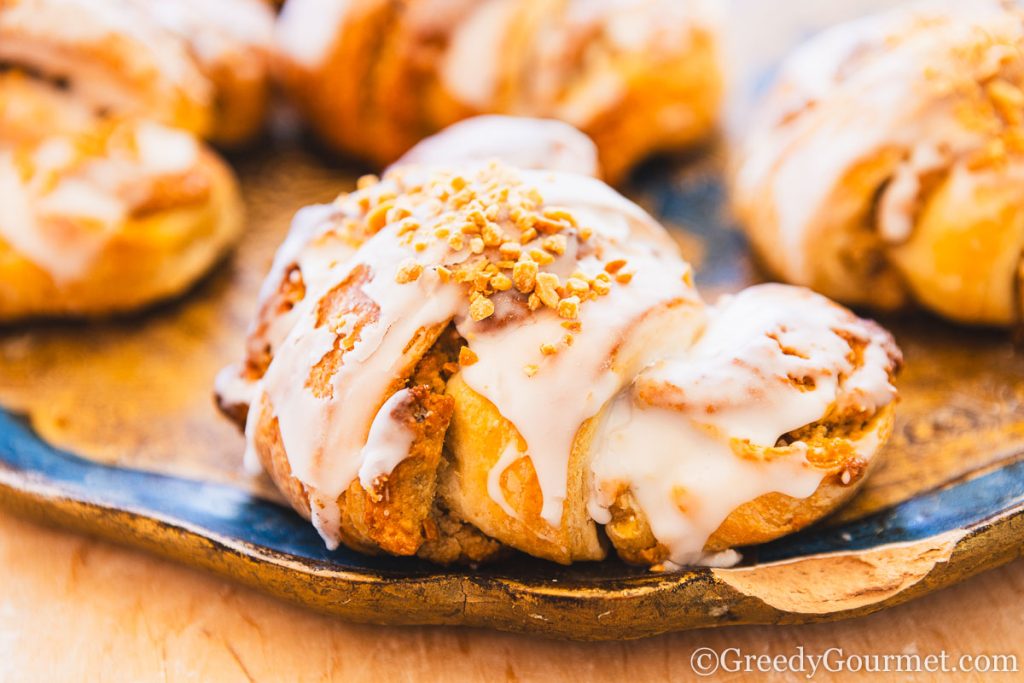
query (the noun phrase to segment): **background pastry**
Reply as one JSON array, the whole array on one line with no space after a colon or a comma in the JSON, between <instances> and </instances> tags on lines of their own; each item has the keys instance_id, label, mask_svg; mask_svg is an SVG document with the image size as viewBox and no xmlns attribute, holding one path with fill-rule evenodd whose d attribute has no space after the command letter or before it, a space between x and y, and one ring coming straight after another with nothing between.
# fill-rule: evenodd
<instances>
[{"instance_id":1,"label":"background pastry","mask_svg":"<svg viewBox=\"0 0 1024 683\"><path fill-rule=\"evenodd\" d=\"M268 45L273 31L271 10L256 0L232 0L223 4L194 2L163 3L146 0L5 0L0 3L0 191L5 209L0 218L0 320L59 315L103 315L131 310L182 293L220 259L242 228L242 206L233 172L196 136L209 136L221 143L242 143L260 130L266 105Z\"/></svg>"},{"instance_id":2,"label":"background pastry","mask_svg":"<svg viewBox=\"0 0 1024 683\"><path fill-rule=\"evenodd\" d=\"M144 119L98 118L85 103L48 83L13 72L0 73L0 273L0 322L38 316L107 314L125 311L181 293L220 258L242 229L242 209L234 177L225 164L190 134Z\"/></svg>"},{"instance_id":3,"label":"background pastry","mask_svg":"<svg viewBox=\"0 0 1024 683\"><path fill-rule=\"evenodd\" d=\"M24 70L56 82L102 114L143 117L230 145L244 142L261 128L268 99L268 63L273 30L273 13L259 0L160 2L156 0L3 0L0 4L0 64Z\"/></svg>"},{"instance_id":4,"label":"background pastry","mask_svg":"<svg viewBox=\"0 0 1024 683\"><path fill-rule=\"evenodd\" d=\"M420 0L408 3L291 0L284 6L278 26L280 72L285 88L319 136L336 149L365 158L383 167L391 163L420 139L456 121L475 114L494 113L549 117L564 120L588 134L597 144L605 177L614 181L650 152L689 145L706 137L714 124L722 88L713 28L703 3L694 1L634 0L623 2L516 0Z\"/></svg>"},{"instance_id":5,"label":"background pastry","mask_svg":"<svg viewBox=\"0 0 1024 683\"><path fill-rule=\"evenodd\" d=\"M891 426L892 378L900 356L886 333L817 295L784 286L759 287L709 310L694 291L689 266L671 250L671 239L651 217L599 181L573 173L514 169L496 162L428 165L403 164L329 205L301 210L267 278L243 363L225 370L218 382L219 404L245 428L250 458L259 460L295 508L309 517L328 544L450 562L487 560L509 547L558 562L602 559L611 545L630 562L647 564L733 561L719 551L776 537L820 518L856 490ZM687 464L721 473L701 491L684 495L693 475ZM690 445L686 454L667 454L648 439L666 437Z\"/></svg>"},{"instance_id":6,"label":"background pastry","mask_svg":"<svg viewBox=\"0 0 1024 683\"><path fill-rule=\"evenodd\" d=\"M790 56L764 108L751 117L755 120L737 158L734 181L737 209L761 258L775 275L852 304L892 309L914 302L953 320L1007 326L1021 319L1024 284L1024 196L1020 180L1024 171L1024 14L1015 4L996 0L963 3L927 1L829 29Z\"/></svg>"}]
</instances>

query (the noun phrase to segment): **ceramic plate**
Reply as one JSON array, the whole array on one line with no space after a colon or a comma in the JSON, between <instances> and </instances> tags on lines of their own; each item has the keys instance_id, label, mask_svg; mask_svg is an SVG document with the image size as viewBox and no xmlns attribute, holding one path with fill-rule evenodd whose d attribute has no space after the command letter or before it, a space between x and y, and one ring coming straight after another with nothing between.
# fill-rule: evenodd
<instances>
[{"instance_id":1,"label":"ceramic plate","mask_svg":"<svg viewBox=\"0 0 1024 683\"><path fill-rule=\"evenodd\" d=\"M907 355L897 427L881 467L853 503L821 525L771 544L743 550L743 562L735 568L653 573L610 561L564 567L524 557L477 570L440 568L409 559L367 557L345 550L327 551L310 525L280 503L266 479L248 477L241 469L242 440L214 409L209 390L216 370L240 354L243 334L261 278L295 208L353 187L352 171L334 168L292 146L236 160L251 209L251 230L232 261L183 300L143 316L101 323L39 324L0 332L0 504L25 514L150 550L346 619L389 624L463 624L581 639L632 638L673 630L726 624L798 622L847 617L881 609L965 578L1020 555L1024 508L1024 360L1007 334L958 328L924 316L885 320ZM700 275L697 281L708 299L757 281L756 269L724 209L719 160L711 154L649 165L625 191L669 226Z\"/></svg>"}]
</instances>

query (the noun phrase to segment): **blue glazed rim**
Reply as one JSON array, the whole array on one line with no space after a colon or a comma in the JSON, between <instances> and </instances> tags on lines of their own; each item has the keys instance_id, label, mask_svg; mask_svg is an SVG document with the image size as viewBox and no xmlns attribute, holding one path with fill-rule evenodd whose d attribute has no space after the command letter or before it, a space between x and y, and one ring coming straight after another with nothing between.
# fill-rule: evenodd
<instances>
[{"instance_id":1,"label":"blue glazed rim","mask_svg":"<svg viewBox=\"0 0 1024 683\"><path fill-rule=\"evenodd\" d=\"M25 420L8 412L0 412L0 467L15 488L45 487L47 497L67 499L111 510L117 510L183 527L209 539L234 541L260 552L289 557L311 566L348 572L422 577L465 573L463 569L441 568L415 559L366 556L344 548L328 551L312 527L293 511L232 486L100 464L50 446L33 431ZM836 526L815 526L804 531L744 552L744 564L779 562L812 555L866 550L884 545L915 542L960 529L969 529L1024 507L1024 458L985 473L927 492L885 510ZM650 573L615 562L585 563L571 568L523 557L483 570L489 575L541 578L622 579Z\"/></svg>"}]
</instances>

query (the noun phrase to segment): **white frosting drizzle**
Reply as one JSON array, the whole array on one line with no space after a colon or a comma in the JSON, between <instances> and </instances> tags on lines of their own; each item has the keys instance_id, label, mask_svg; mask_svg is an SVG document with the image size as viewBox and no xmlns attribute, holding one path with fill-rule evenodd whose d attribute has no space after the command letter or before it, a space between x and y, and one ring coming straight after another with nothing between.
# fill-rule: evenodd
<instances>
[{"instance_id":1,"label":"white frosting drizzle","mask_svg":"<svg viewBox=\"0 0 1024 683\"><path fill-rule=\"evenodd\" d=\"M446 88L455 98L481 111L492 110L496 98L501 66L501 56L505 48L505 37L511 18L517 10L518 0L489 0L478 3L475 10L454 28L440 68L440 77Z\"/></svg>"},{"instance_id":2,"label":"white frosting drizzle","mask_svg":"<svg viewBox=\"0 0 1024 683\"><path fill-rule=\"evenodd\" d=\"M852 402L870 413L896 396L886 371L891 368L887 336L860 321L848 311L809 291L774 284L751 288L716 305L703 335L693 346L639 374L630 392L620 395L603 421L591 465L594 485L588 508L595 521L610 522L608 508L623 485L629 487L647 518L655 537L669 548L671 561L680 565L705 561L704 544L731 512L739 506L772 491L803 499L816 491L826 473L813 467L805 460L808 444L794 443L787 454L764 462L736 454L736 446L774 447L782 435L822 419L840 402ZM849 343L838 333L847 333L867 342L863 371L851 363ZM874 450L865 446L860 453L869 459ZM811 389L797 380L814 380Z\"/></svg>"},{"instance_id":3,"label":"white frosting drizzle","mask_svg":"<svg viewBox=\"0 0 1024 683\"><path fill-rule=\"evenodd\" d=\"M802 284L810 283L815 260L813 223L828 210L831 193L851 166L889 147L904 151L905 159L881 201L880 228L885 239L896 242L907 239L912 224L921 173L959 162L970 152L982 148L991 137L988 132L968 129L954 109L956 101L948 89L952 77L981 81L995 73L1007 50L1017 53L1024 42L1024 24L1019 13L998 0L959 2L952 0L929 0L829 29L806 43L787 60L763 116L759 116L744 144L736 176L737 193L773 215L786 259L778 264L787 280ZM960 51L989 44L987 58L973 61L960 57Z\"/></svg>"},{"instance_id":4,"label":"white frosting drizzle","mask_svg":"<svg viewBox=\"0 0 1024 683\"><path fill-rule=\"evenodd\" d=\"M282 52L298 63L310 69L317 69L326 58L329 51L342 28L354 0L289 0L283 7L276 24L276 42Z\"/></svg>"},{"instance_id":5,"label":"white frosting drizzle","mask_svg":"<svg viewBox=\"0 0 1024 683\"><path fill-rule=\"evenodd\" d=\"M569 172L587 176L597 176L599 172L596 146L587 136L571 126L557 120L491 115L484 115L463 120L420 142L407 152L394 166L413 164L436 164L449 165L456 162L479 163L495 158L519 168Z\"/></svg>"},{"instance_id":6,"label":"white frosting drizzle","mask_svg":"<svg viewBox=\"0 0 1024 683\"><path fill-rule=\"evenodd\" d=\"M409 400L410 394L409 389L401 389L391 396L378 411L371 424L365 444L360 454L361 465L358 474L361 485L369 491L378 477L390 474L397 465L408 456L415 437L405 424L395 419L393 413L403 402Z\"/></svg>"}]
</instances>

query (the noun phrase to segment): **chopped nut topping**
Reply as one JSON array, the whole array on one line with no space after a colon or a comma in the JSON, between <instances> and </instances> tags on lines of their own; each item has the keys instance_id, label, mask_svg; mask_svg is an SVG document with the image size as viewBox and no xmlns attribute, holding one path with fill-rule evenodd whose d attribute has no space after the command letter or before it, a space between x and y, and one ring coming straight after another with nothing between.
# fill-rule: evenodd
<instances>
[{"instance_id":1,"label":"chopped nut topping","mask_svg":"<svg viewBox=\"0 0 1024 683\"><path fill-rule=\"evenodd\" d=\"M573 276L566 281L566 289L572 294L581 296L586 294L590 291L590 286L587 281L579 277Z\"/></svg>"},{"instance_id":2,"label":"chopped nut topping","mask_svg":"<svg viewBox=\"0 0 1024 683\"><path fill-rule=\"evenodd\" d=\"M470 366L476 363L479 359L476 353L467 346L461 346L458 359L459 365L466 367Z\"/></svg>"},{"instance_id":3,"label":"chopped nut topping","mask_svg":"<svg viewBox=\"0 0 1024 683\"><path fill-rule=\"evenodd\" d=\"M536 276L536 292L542 303L548 307L555 308L558 306L560 297L557 290L560 288L560 282L558 276L552 273L542 272Z\"/></svg>"},{"instance_id":4,"label":"chopped nut topping","mask_svg":"<svg viewBox=\"0 0 1024 683\"><path fill-rule=\"evenodd\" d=\"M397 283L404 284L415 281L419 278L423 270L423 266L418 262L411 258L403 261L400 265L395 279Z\"/></svg>"},{"instance_id":5,"label":"chopped nut topping","mask_svg":"<svg viewBox=\"0 0 1024 683\"><path fill-rule=\"evenodd\" d=\"M570 209L544 205L541 195L495 163L481 170L457 176L439 170L434 179L403 184L406 177L395 171L398 183L370 177L359 180L360 194L350 195L346 210L358 214L346 230L355 246L386 226L397 229L401 245L418 254L437 246L460 255L454 259L423 264L424 255L406 259L397 268L395 280L403 285L421 279L425 267L432 267L441 283L463 287L469 303L469 316L479 322L495 314L494 294L503 293L524 303L531 312L550 307L561 319L566 333L542 347L542 353L550 355L570 345L581 329L578 318L582 307L611 291L612 286L628 283L636 270L626 270L627 259L604 255L604 243L586 250L587 257L605 261L594 276L577 267L567 276L550 272L559 258L570 252L571 240L587 240L595 234L591 227L580 225ZM993 86L991 98L1010 99L1014 94L1001 86ZM462 365L472 362L468 348L458 358ZM1024 128L1020 128L1020 147L1024 150Z\"/></svg>"},{"instance_id":6,"label":"chopped nut topping","mask_svg":"<svg viewBox=\"0 0 1024 683\"><path fill-rule=\"evenodd\" d=\"M536 278L538 274L538 266L534 261L522 260L516 263L513 269L513 281L518 291L525 294L533 291L536 284Z\"/></svg>"},{"instance_id":7,"label":"chopped nut topping","mask_svg":"<svg viewBox=\"0 0 1024 683\"><path fill-rule=\"evenodd\" d=\"M501 244L499 248L499 254L505 258L513 261L519 258L522 248L519 243L508 241Z\"/></svg>"},{"instance_id":8,"label":"chopped nut topping","mask_svg":"<svg viewBox=\"0 0 1024 683\"><path fill-rule=\"evenodd\" d=\"M537 263L541 265L548 265L554 261L554 257L547 252L540 249L531 249L528 253L530 258Z\"/></svg>"},{"instance_id":9,"label":"chopped nut topping","mask_svg":"<svg viewBox=\"0 0 1024 683\"><path fill-rule=\"evenodd\" d=\"M542 248L556 255L561 255L565 253L567 246L567 240L565 235L558 234L556 235L551 235L543 239L541 243Z\"/></svg>"},{"instance_id":10,"label":"chopped nut topping","mask_svg":"<svg viewBox=\"0 0 1024 683\"><path fill-rule=\"evenodd\" d=\"M512 281L507 275L502 274L491 276L489 284L496 291L506 291L512 288Z\"/></svg>"},{"instance_id":11,"label":"chopped nut topping","mask_svg":"<svg viewBox=\"0 0 1024 683\"><path fill-rule=\"evenodd\" d=\"M475 321L480 321L485 319L494 313L495 307L491 299L484 296L479 296L471 302L469 309L470 317Z\"/></svg>"},{"instance_id":12,"label":"chopped nut topping","mask_svg":"<svg viewBox=\"0 0 1024 683\"><path fill-rule=\"evenodd\" d=\"M528 377L532 377L536 374L538 370L538 366L534 364L529 364L524 367L524 372Z\"/></svg>"},{"instance_id":13,"label":"chopped nut topping","mask_svg":"<svg viewBox=\"0 0 1024 683\"><path fill-rule=\"evenodd\" d=\"M543 355L553 355L558 352L558 348L554 344L548 343L544 343L540 345L540 350Z\"/></svg>"},{"instance_id":14,"label":"chopped nut topping","mask_svg":"<svg viewBox=\"0 0 1024 683\"><path fill-rule=\"evenodd\" d=\"M557 312L560 317L568 319L576 319L578 316L580 304L580 299L576 296L573 296L564 298L557 302Z\"/></svg>"},{"instance_id":15,"label":"chopped nut topping","mask_svg":"<svg viewBox=\"0 0 1024 683\"><path fill-rule=\"evenodd\" d=\"M614 274L623 268L628 262L624 259L615 259L604 264L604 269L607 273Z\"/></svg>"}]
</instances>

